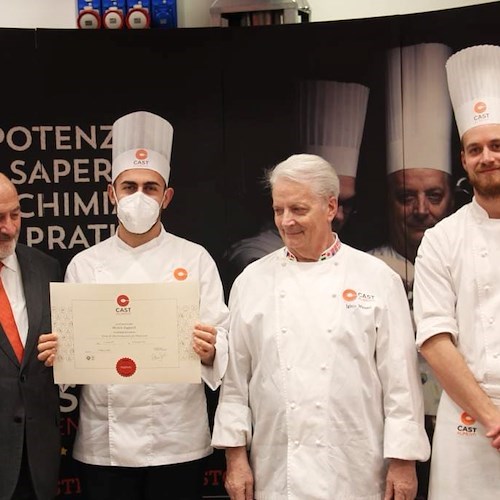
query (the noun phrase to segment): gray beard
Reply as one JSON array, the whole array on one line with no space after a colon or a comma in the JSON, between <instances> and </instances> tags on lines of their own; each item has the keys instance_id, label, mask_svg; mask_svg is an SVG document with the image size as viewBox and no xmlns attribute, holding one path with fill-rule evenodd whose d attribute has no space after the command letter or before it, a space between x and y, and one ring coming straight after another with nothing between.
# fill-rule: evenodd
<instances>
[{"instance_id":1,"label":"gray beard","mask_svg":"<svg viewBox=\"0 0 500 500\"><path fill-rule=\"evenodd\" d=\"M8 242L3 242L4 244L0 241L0 259L4 259L8 257L14 253L17 241L17 238L13 240Z\"/></svg>"}]
</instances>

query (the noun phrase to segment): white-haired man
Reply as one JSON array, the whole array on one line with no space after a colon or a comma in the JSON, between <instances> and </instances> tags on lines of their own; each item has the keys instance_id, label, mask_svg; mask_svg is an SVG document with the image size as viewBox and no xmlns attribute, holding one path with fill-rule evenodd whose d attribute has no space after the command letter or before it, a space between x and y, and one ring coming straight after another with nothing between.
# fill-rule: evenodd
<instances>
[{"instance_id":1,"label":"white-haired man","mask_svg":"<svg viewBox=\"0 0 500 500\"><path fill-rule=\"evenodd\" d=\"M316 155L298 154L277 165L269 174L275 222L286 246L248 266L236 280L230 292L230 358L216 414L212 445L226 450L227 472L225 484L232 499L277 499L383 498L414 498L416 490L415 460L427 460L430 446L423 425L423 404L414 339L406 296L400 277L380 260L341 243L331 226L338 207L339 182L336 172L327 161Z\"/></svg>"}]
</instances>

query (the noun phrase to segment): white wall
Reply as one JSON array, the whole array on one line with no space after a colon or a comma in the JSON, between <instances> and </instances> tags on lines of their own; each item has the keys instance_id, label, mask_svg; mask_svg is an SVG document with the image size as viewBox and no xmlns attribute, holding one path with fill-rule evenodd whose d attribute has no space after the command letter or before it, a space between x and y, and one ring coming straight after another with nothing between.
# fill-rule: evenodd
<instances>
[{"instance_id":1,"label":"white wall","mask_svg":"<svg viewBox=\"0 0 500 500\"><path fill-rule=\"evenodd\" d=\"M311 10L311 20L316 22L381 16L431 11L488 3L492 3L497 0L307 0ZM210 25L210 19L209 10L214 0L177 0L178 14L178 24L182 27L201 27Z\"/></svg>"},{"instance_id":2,"label":"white wall","mask_svg":"<svg viewBox=\"0 0 500 500\"><path fill-rule=\"evenodd\" d=\"M19 28L76 28L76 0L0 0L0 27Z\"/></svg>"},{"instance_id":3,"label":"white wall","mask_svg":"<svg viewBox=\"0 0 500 500\"><path fill-rule=\"evenodd\" d=\"M497 0L383 0L308 0L311 10L312 21L323 21L360 18L412 13L441 10L446 9L480 4L491 3Z\"/></svg>"},{"instance_id":4,"label":"white wall","mask_svg":"<svg viewBox=\"0 0 500 500\"><path fill-rule=\"evenodd\" d=\"M496 0L308 0L312 12L311 21L326 21L355 18L371 17L429 11L494 2ZM27 28L76 28L76 0L0 0L0 27ZM178 22L179 27L205 27L210 25L210 19L209 10L214 0L177 0Z\"/></svg>"}]
</instances>

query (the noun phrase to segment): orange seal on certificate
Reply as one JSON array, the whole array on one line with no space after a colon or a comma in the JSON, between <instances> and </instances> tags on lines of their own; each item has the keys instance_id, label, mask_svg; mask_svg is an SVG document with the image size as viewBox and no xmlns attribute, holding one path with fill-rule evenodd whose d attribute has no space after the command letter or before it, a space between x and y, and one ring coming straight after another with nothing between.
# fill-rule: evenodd
<instances>
[{"instance_id":1,"label":"orange seal on certificate","mask_svg":"<svg viewBox=\"0 0 500 500\"><path fill-rule=\"evenodd\" d=\"M116 364L116 369L117 373L123 377L129 377L133 375L136 371L136 364L131 358L125 357L119 359Z\"/></svg>"}]
</instances>

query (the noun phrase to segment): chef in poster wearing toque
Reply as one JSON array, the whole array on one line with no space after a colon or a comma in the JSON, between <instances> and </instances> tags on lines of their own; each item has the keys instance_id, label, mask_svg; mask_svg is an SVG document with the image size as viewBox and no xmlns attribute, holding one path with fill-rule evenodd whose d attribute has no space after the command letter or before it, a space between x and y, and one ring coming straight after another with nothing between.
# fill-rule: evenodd
<instances>
[{"instance_id":1,"label":"chef in poster wearing toque","mask_svg":"<svg viewBox=\"0 0 500 500\"><path fill-rule=\"evenodd\" d=\"M368 252L380 258L401 276L406 288L411 309L413 295L414 265L417 249L425 231L451 212L453 208L453 191L451 185L451 135L452 113L446 80L445 63L452 50L445 45L437 43L425 43L391 49L387 55L386 127L387 145L387 199L389 219L389 242ZM426 362L421 357L420 364L423 386L427 429L432 433L433 420L436 414L441 390Z\"/></svg>"},{"instance_id":2,"label":"chef in poster wearing toque","mask_svg":"<svg viewBox=\"0 0 500 500\"><path fill-rule=\"evenodd\" d=\"M227 366L227 333L228 311L224 303L222 286L215 262L203 247L167 232L161 223L161 214L171 202L174 192L169 182L173 128L168 121L152 113L139 111L121 117L113 125L112 183L107 187L110 200L116 205L119 225L116 235L76 255L68 266L65 281L73 283L152 283L191 280L199 282L200 316L193 332L193 349L201 359L203 381L214 391L218 386ZM114 498L136 500L165 498L166 492L173 497L195 499L202 498L203 458L212 453L204 384L173 384L117 385L83 385L79 402L79 426L72 455L81 465L82 493L87 499L98 500ZM53 362L57 340L52 334L41 337L40 358L48 363Z\"/></svg>"},{"instance_id":3,"label":"chef in poster wearing toque","mask_svg":"<svg viewBox=\"0 0 500 500\"><path fill-rule=\"evenodd\" d=\"M453 199L451 185L451 131L452 111L446 83L445 63L451 52L450 48L442 44L430 43L395 48L389 51L387 58L386 115L388 206L389 220L389 242L369 252L381 258L401 275L411 298L415 256L424 231L450 213L453 207Z\"/></svg>"},{"instance_id":4,"label":"chef in poster wearing toque","mask_svg":"<svg viewBox=\"0 0 500 500\"><path fill-rule=\"evenodd\" d=\"M302 150L307 153L317 155L327 160L335 169L339 178L340 186L340 192L338 202L338 210L333 222L333 230L340 233L354 208L356 189L356 177L358 166L359 155L363 134L368 102L369 90L366 86L356 83L322 80L308 80L303 83L301 95L300 132Z\"/></svg>"},{"instance_id":5,"label":"chef in poster wearing toque","mask_svg":"<svg viewBox=\"0 0 500 500\"><path fill-rule=\"evenodd\" d=\"M300 92L300 135L301 149L305 152L323 157L333 165L338 173L340 188L337 213L333 222L333 231L340 232L354 209L356 176L360 149L363 133L368 101L369 89L362 84L323 80L307 80L301 83ZM283 242L274 224L270 220L258 234L235 243L226 253L228 265L232 276L231 282L248 264L284 246Z\"/></svg>"},{"instance_id":6,"label":"chef in poster wearing toque","mask_svg":"<svg viewBox=\"0 0 500 500\"><path fill-rule=\"evenodd\" d=\"M500 46L483 45L466 48L452 55L446 64L449 90L461 143L461 160L474 192L473 200L426 232L419 249L415 267L414 309L417 326L417 345L433 369L443 388L434 435L429 496L431 500L451 499L470 500L497 500L500 492L500 190Z\"/></svg>"}]
</instances>

